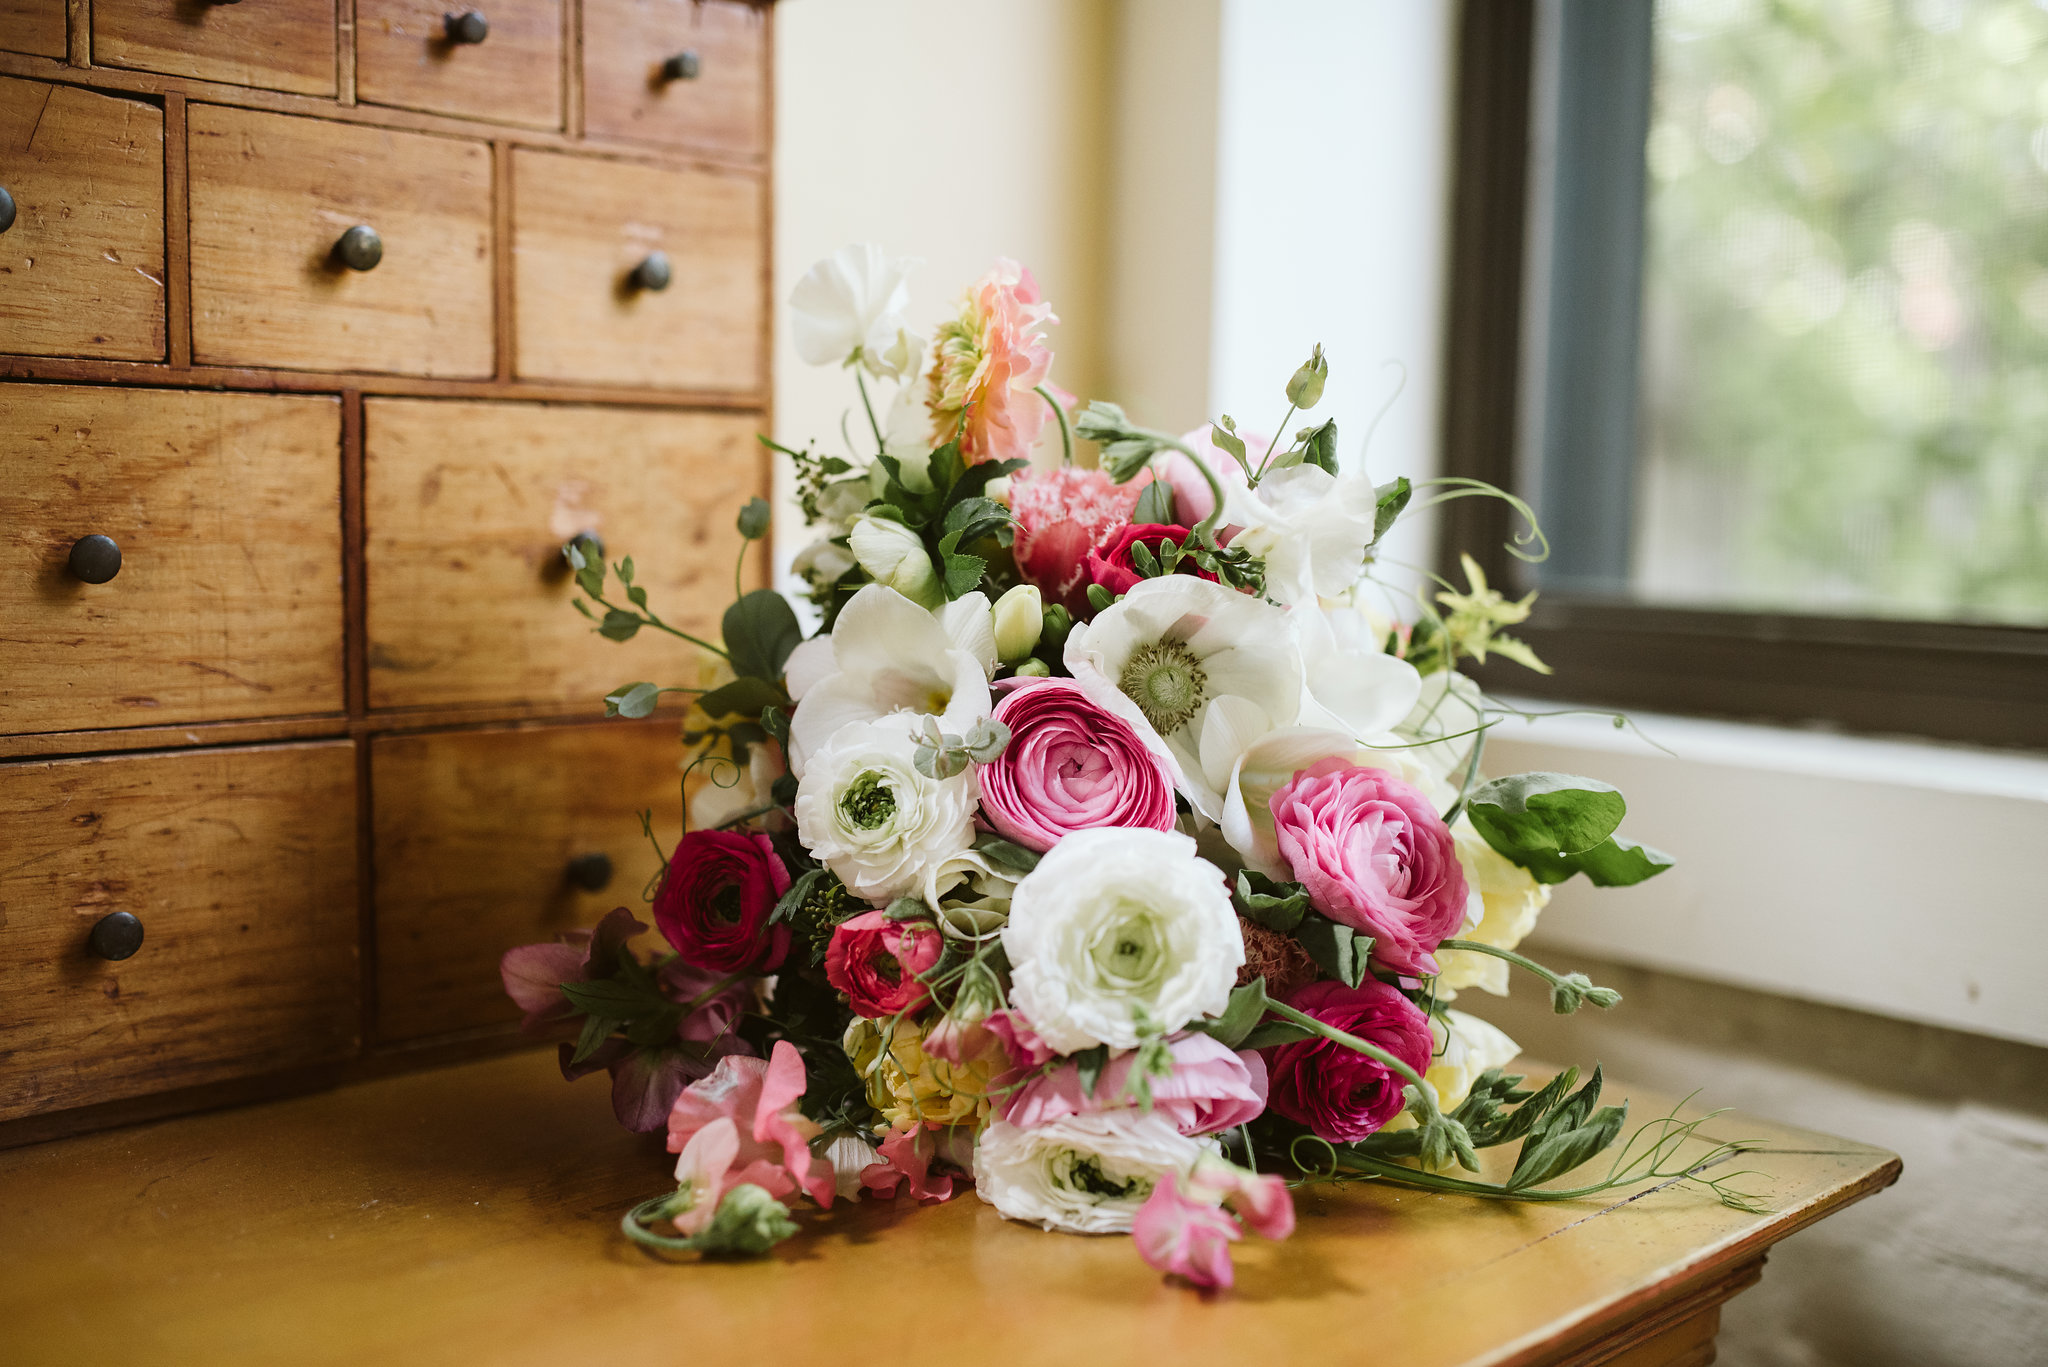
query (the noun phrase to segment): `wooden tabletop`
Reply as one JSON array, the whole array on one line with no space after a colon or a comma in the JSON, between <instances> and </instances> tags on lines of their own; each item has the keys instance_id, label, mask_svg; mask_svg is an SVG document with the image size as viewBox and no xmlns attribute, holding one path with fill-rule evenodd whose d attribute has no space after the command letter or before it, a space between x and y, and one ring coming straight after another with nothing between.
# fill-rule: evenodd
<instances>
[{"instance_id":1,"label":"wooden tabletop","mask_svg":"<svg viewBox=\"0 0 2048 1367\"><path fill-rule=\"evenodd\" d=\"M801 1216L803 1231L762 1262L669 1264L644 1255L617 1233L622 1210L673 1185L659 1142L617 1130L602 1079L563 1084L550 1055L527 1053L0 1153L0 1359L10 1364L499 1364L571 1367L585 1362L946 1361L1088 1365L1102 1362L1512 1364L1707 1362L1718 1302L1753 1281L1769 1244L1897 1178L1898 1159L1875 1148L1730 1114L1708 1125L1713 1138L1763 1140L1742 1162L1770 1213L1745 1215L1678 1186L1558 1205L1511 1205L1362 1184L1303 1188L1294 1238L1238 1245L1238 1289L1209 1299L1161 1280L1122 1238L1076 1238L1006 1223L971 1195L941 1207L872 1203ZM1668 1100L1635 1092L1632 1117L1663 1115Z\"/></svg>"}]
</instances>

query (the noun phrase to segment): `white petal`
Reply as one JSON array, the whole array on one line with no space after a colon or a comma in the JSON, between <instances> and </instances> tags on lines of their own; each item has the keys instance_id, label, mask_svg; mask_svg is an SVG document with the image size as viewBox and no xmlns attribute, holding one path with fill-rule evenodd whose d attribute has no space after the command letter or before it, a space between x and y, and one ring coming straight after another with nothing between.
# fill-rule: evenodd
<instances>
[{"instance_id":1,"label":"white petal","mask_svg":"<svg viewBox=\"0 0 2048 1367\"><path fill-rule=\"evenodd\" d=\"M1199 746L1200 763L1204 779L1210 787L1220 792L1229 784L1240 757L1253 742L1274 728L1270 716L1252 700L1235 695L1225 695L1212 700L1204 710Z\"/></svg>"},{"instance_id":2,"label":"white petal","mask_svg":"<svg viewBox=\"0 0 2048 1367\"><path fill-rule=\"evenodd\" d=\"M785 665L785 684L792 699L799 702L812 687L837 670L832 637L827 634L804 640L792 651Z\"/></svg>"},{"instance_id":3,"label":"white petal","mask_svg":"<svg viewBox=\"0 0 2048 1367\"><path fill-rule=\"evenodd\" d=\"M998 662L991 603L983 592L976 590L942 607L939 613L941 624L953 646L978 660L986 673L992 675Z\"/></svg>"},{"instance_id":4,"label":"white petal","mask_svg":"<svg viewBox=\"0 0 2048 1367\"><path fill-rule=\"evenodd\" d=\"M1225 838L1251 868L1275 878L1292 877L1274 840L1270 804L1271 798L1301 770L1334 755L1358 755L1357 742L1341 732L1294 727L1270 733L1253 742L1240 757L1230 777L1219 822Z\"/></svg>"}]
</instances>

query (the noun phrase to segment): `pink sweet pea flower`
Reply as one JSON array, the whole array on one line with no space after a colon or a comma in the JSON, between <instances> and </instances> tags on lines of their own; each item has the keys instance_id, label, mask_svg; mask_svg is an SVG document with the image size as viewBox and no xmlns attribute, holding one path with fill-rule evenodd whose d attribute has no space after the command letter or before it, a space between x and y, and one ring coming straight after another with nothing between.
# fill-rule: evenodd
<instances>
[{"instance_id":1,"label":"pink sweet pea flower","mask_svg":"<svg viewBox=\"0 0 2048 1367\"><path fill-rule=\"evenodd\" d=\"M861 1187L880 1198L892 1198L902 1188L924 1205L949 1200L955 1193L955 1177L951 1171L933 1171L941 1162L962 1170L971 1159L972 1135L961 1144L953 1128L937 1129L919 1125L892 1131L877 1148L881 1159L861 1172Z\"/></svg>"},{"instance_id":2,"label":"pink sweet pea flower","mask_svg":"<svg viewBox=\"0 0 2048 1367\"><path fill-rule=\"evenodd\" d=\"M1260 1054L1233 1051L1207 1034L1191 1033L1170 1041L1174 1068L1169 1076L1152 1078L1153 1110L1169 1119L1183 1135L1201 1135L1226 1130L1257 1117L1266 1108L1267 1070ZM1078 1066L1070 1061L1032 1079L1009 1096L1002 1118L1026 1129L1071 1115L1129 1108L1135 1102L1124 1094L1137 1053L1128 1050L1107 1063L1091 1092L1084 1089Z\"/></svg>"},{"instance_id":3,"label":"pink sweet pea flower","mask_svg":"<svg viewBox=\"0 0 2048 1367\"><path fill-rule=\"evenodd\" d=\"M1128 524L1139 493L1138 482L1119 486L1104 471L1065 467L1049 470L1024 469L1011 477L1008 504L1018 523L1012 552L1024 580L1038 587L1047 604L1058 603L1077 616L1088 614L1086 560L1089 553L1110 542Z\"/></svg>"},{"instance_id":4,"label":"pink sweet pea flower","mask_svg":"<svg viewBox=\"0 0 2048 1367\"><path fill-rule=\"evenodd\" d=\"M803 1190L821 1206L829 1207L835 1190L831 1164L814 1159L808 1143L820 1133L820 1127L801 1113L796 1104L807 1086L802 1058L787 1040L777 1042L769 1060L728 1056L711 1075L682 1090L670 1114L668 1149L681 1154L698 1133L721 1118L734 1124L738 1147L718 1196L733 1186L751 1182L779 1198Z\"/></svg>"},{"instance_id":5,"label":"pink sweet pea flower","mask_svg":"<svg viewBox=\"0 0 2048 1367\"><path fill-rule=\"evenodd\" d=\"M1038 1067L1056 1056L1055 1051L1040 1038L1021 1014L1013 1010L1004 1009L989 1013L981 1022L982 1027L995 1036L1011 1060L1013 1069L1029 1069Z\"/></svg>"},{"instance_id":6,"label":"pink sweet pea flower","mask_svg":"<svg viewBox=\"0 0 2048 1367\"><path fill-rule=\"evenodd\" d=\"M739 1151L740 1139L736 1124L731 1118L720 1116L697 1131L683 1147L674 1173L679 1184L691 1187L693 1199L689 1208L670 1218L682 1237L694 1237L708 1227L725 1192L738 1183L725 1180Z\"/></svg>"},{"instance_id":7,"label":"pink sweet pea flower","mask_svg":"<svg viewBox=\"0 0 2048 1367\"><path fill-rule=\"evenodd\" d=\"M1234 1284L1234 1271L1228 1245L1241 1237L1237 1221L1212 1200L1184 1193L1176 1173L1165 1173L1134 1217L1132 1235L1142 1258L1150 1265L1167 1274L1179 1276L1201 1288L1228 1288Z\"/></svg>"},{"instance_id":8,"label":"pink sweet pea flower","mask_svg":"<svg viewBox=\"0 0 2048 1367\"><path fill-rule=\"evenodd\" d=\"M1037 852L1047 851L1069 832L1101 826L1174 829L1175 811L1172 773L1125 721L1101 707L1069 679L1044 679L1010 687L994 710L994 719L1009 729L1011 742L994 762L977 768L984 819L1003 837Z\"/></svg>"},{"instance_id":9,"label":"pink sweet pea flower","mask_svg":"<svg viewBox=\"0 0 2048 1367\"><path fill-rule=\"evenodd\" d=\"M1295 1214L1291 1193L1283 1180L1277 1175L1256 1173L1206 1153L1197 1163L1189 1181L1189 1189L1222 1201L1232 1209L1254 1233L1268 1239L1277 1240L1289 1237L1295 1226Z\"/></svg>"}]
</instances>

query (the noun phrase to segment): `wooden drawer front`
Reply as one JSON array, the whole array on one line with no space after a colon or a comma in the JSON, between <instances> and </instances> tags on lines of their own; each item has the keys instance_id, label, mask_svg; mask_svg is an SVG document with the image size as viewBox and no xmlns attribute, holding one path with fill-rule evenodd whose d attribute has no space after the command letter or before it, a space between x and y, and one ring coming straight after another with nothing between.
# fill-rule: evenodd
<instances>
[{"instance_id":1,"label":"wooden drawer front","mask_svg":"<svg viewBox=\"0 0 2048 1367\"><path fill-rule=\"evenodd\" d=\"M68 55L65 0L0 0L0 49L61 59Z\"/></svg>"},{"instance_id":2,"label":"wooden drawer front","mask_svg":"<svg viewBox=\"0 0 2048 1367\"><path fill-rule=\"evenodd\" d=\"M212 106L190 110L190 203L194 358L201 363L464 377L486 377L493 369L490 157L486 143ZM350 270L334 260L335 243L356 224L372 227L382 238L383 258L371 270Z\"/></svg>"},{"instance_id":3,"label":"wooden drawer front","mask_svg":"<svg viewBox=\"0 0 2048 1367\"><path fill-rule=\"evenodd\" d=\"M361 101L545 129L562 126L561 94L563 18L561 0L484 0L481 8L489 27L480 43L450 42L445 16L470 8L447 0L356 0L357 92Z\"/></svg>"},{"instance_id":4,"label":"wooden drawer front","mask_svg":"<svg viewBox=\"0 0 2048 1367\"><path fill-rule=\"evenodd\" d=\"M14 764L0 767L0 995L7 1027L0 1035L0 1120L340 1059L356 1049L359 993L353 749L345 742ZM123 910L141 919L145 939L132 958L110 963L89 952L89 935L100 918Z\"/></svg>"},{"instance_id":5,"label":"wooden drawer front","mask_svg":"<svg viewBox=\"0 0 2048 1367\"><path fill-rule=\"evenodd\" d=\"M732 595L734 567L741 544L734 522L738 508L761 487L756 414L721 415L407 399L372 399L365 403L367 629L370 705L374 708L540 701L598 704L604 693L630 680L694 683L701 650L652 629L625 643L606 642L570 604L575 591L559 546L582 530L597 532L612 563L633 554L653 611L680 629L714 640Z\"/></svg>"},{"instance_id":6,"label":"wooden drawer front","mask_svg":"<svg viewBox=\"0 0 2048 1367\"><path fill-rule=\"evenodd\" d=\"M0 389L0 620L0 731L23 732L158 724L339 711L343 706L339 404L334 398L8 384ZM121 552L118 572L107 582L85 583L68 566L74 542L94 534L112 538Z\"/></svg>"},{"instance_id":7,"label":"wooden drawer front","mask_svg":"<svg viewBox=\"0 0 2048 1367\"><path fill-rule=\"evenodd\" d=\"M762 181L747 174L659 169L521 149L513 157L516 373L523 378L756 392L762 385L764 209ZM672 282L657 292L633 286L633 272L657 250L670 260Z\"/></svg>"},{"instance_id":8,"label":"wooden drawer front","mask_svg":"<svg viewBox=\"0 0 2048 1367\"><path fill-rule=\"evenodd\" d=\"M766 9L736 0L582 0L585 133L594 138L612 138L751 156L766 150ZM685 79L664 75L664 64L686 53L695 53L697 74Z\"/></svg>"},{"instance_id":9,"label":"wooden drawer front","mask_svg":"<svg viewBox=\"0 0 2048 1367\"><path fill-rule=\"evenodd\" d=\"M385 737L372 742L377 922L377 1037L386 1042L515 1023L519 1015L500 988L499 959L509 947L549 940L561 931L592 924L613 906L625 905L652 924L642 893L660 863L635 814L651 807L665 846L672 844L680 805L680 747L674 722L614 722L588 726ZM570 861L601 853L612 863L609 884L590 892L571 881Z\"/></svg>"},{"instance_id":10,"label":"wooden drawer front","mask_svg":"<svg viewBox=\"0 0 2048 1367\"><path fill-rule=\"evenodd\" d=\"M0 238L0 352L161 361L165 354L163 178L163 114L155 106L57 85L0 78L0 180L16 203L17 220Z\"/></svg>"},{"instance_id":11,"label":"wooden drawer front","mask_svg":"<svg viewBox=\"0 0 2048 1367\"><path fill-rule=\"evenodd\" d=\"M313 95L337 94L337 30L335 0L264 0L242 4L201 0L91 0L92 56L95 64L146 70L197 79Z\"/></svg>"}]
</instances>

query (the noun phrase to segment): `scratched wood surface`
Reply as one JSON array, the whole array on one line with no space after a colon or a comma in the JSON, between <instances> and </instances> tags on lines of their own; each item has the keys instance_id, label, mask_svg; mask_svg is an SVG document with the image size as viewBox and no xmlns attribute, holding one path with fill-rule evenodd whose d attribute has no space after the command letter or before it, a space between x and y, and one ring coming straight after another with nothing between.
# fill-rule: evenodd
<instances>
[{"instance_id":1,"label":"scratched wood surface","mask_svg":"<svg viewBox=\"0 0 2048 1367\"><path fill-rule=\"evenodd\" d=\"M333 398L21 385L0 392L0 614L0 731L27 732L337 712L342 708L342 622L338 403ZM82 583L66 567L71 545L88 533L110 536L122 550L121 570L106 584Z\"/></svg>"},{"instance_id":2,"label":"scratched wood surface","mask_svg":"<svg viewBox=\"0 0 2048 1367\"><path fill-rule=\"evenodd\" d=\"M17 1367L116 1359L168 1364L558 1364L595 1361L826 1362L854 1356L968 1354L979 1364L1395 1362L1410 1366L1697 1362L1715 1300L1745 1285L1768 1244L1895 1179L1897 1159L1877 1149L1739 1116L1713 1121L1715 1134L1763 1141L1743 1162L1770 1213L1744 1215L1684 1189L1550 1206L1499 1205L1370 1185L1313 1187L1299 1193L1300 1229L1289 1242L1238 1244L1239 1288L1209 1301L1160 1281L1122 1238L1073 1238L1006 1223L971 1195L937 1208L875 1203L802 1216L803 1232L761 1263L669 1265L641 1255L616 1232L622 1211L672 1182L659 1143L616 1130L602 1078L564 1085L550 1053L525 1053L287 1101L0 1153L0 1313ZM1635 1114L1660 1114L1670 1100L1638 1092Z\"/></svg>"},{"instance_id":3,"label":"scratched wood surface","mask_svg":"<svg viewBox=\"0 0 2048 1367\"><path fill-rule=\"evenodd\" d=\"M0 179L16 201L17 221L0 238L0 352L137 360L161 360L165 353L163 112L144 103L38 82L0 78Z\"/></svg>"},{"instance_id":4,"label":"scratched wood surface","mask_svg":"<svg viewBox=\"0 0 2048 1367\"><path fill-rule=\"evenodd\" d=\"M562 0L489 0L480 7L488 20L488 36L479 44L452 44L446 37L445 16L470 7L445 0L356 0L357 94L362 101L544 129L562 127Z\"/></svg>"},{"instance_id":5,"label":"scratched wood surface","mask_svg":"<svg viewBox=\"0 0 2048 1367\"><path fill-rule=\"evenodd\" d=\"M765 150L768 123L767 20L763 7L729 0L582 0L582 39L585 131L591 136L756 156ZM697 53L700 73L692 79L664 79L660 70L668 58L686 51Z\"/></svg>"},{"instance_id":6,"label":"scratched wood surface","mask_svg":"<svg viewBox=\"0 0 2048 1367\"><path fill-rule=\"evenodd\" d=\"M64 0L0 0L0 49L60 59L67 53L66 17Z\"/></svg>"},{"instance_id":7,"label":"scratched wood surface","mask_svg":"<svg viewBox=\"0 0 2048 1367\"><path fill-rule=\"evenodd\" d=\"M310 95L335 95L337 88L337 11L333 0L260 0L256 4L210 3L205 0L91 0L92 59L99 64Z\"/></svg>"},{"instance_id":8,"label":"scratched wood surface","mask_svg":"<svg viewBox=\"0 0 2048 1367\"><path fill-rule=\"evenodd\" d=\"M353 748L346 741L17 764L0 771L0 1062L0 1119L344 1058L355 1052L357 1017ZM133 958L111 963L89 954L86 939L101 916L128 911L143 921L145 942Z\"/></svg>"}]
</instances>

